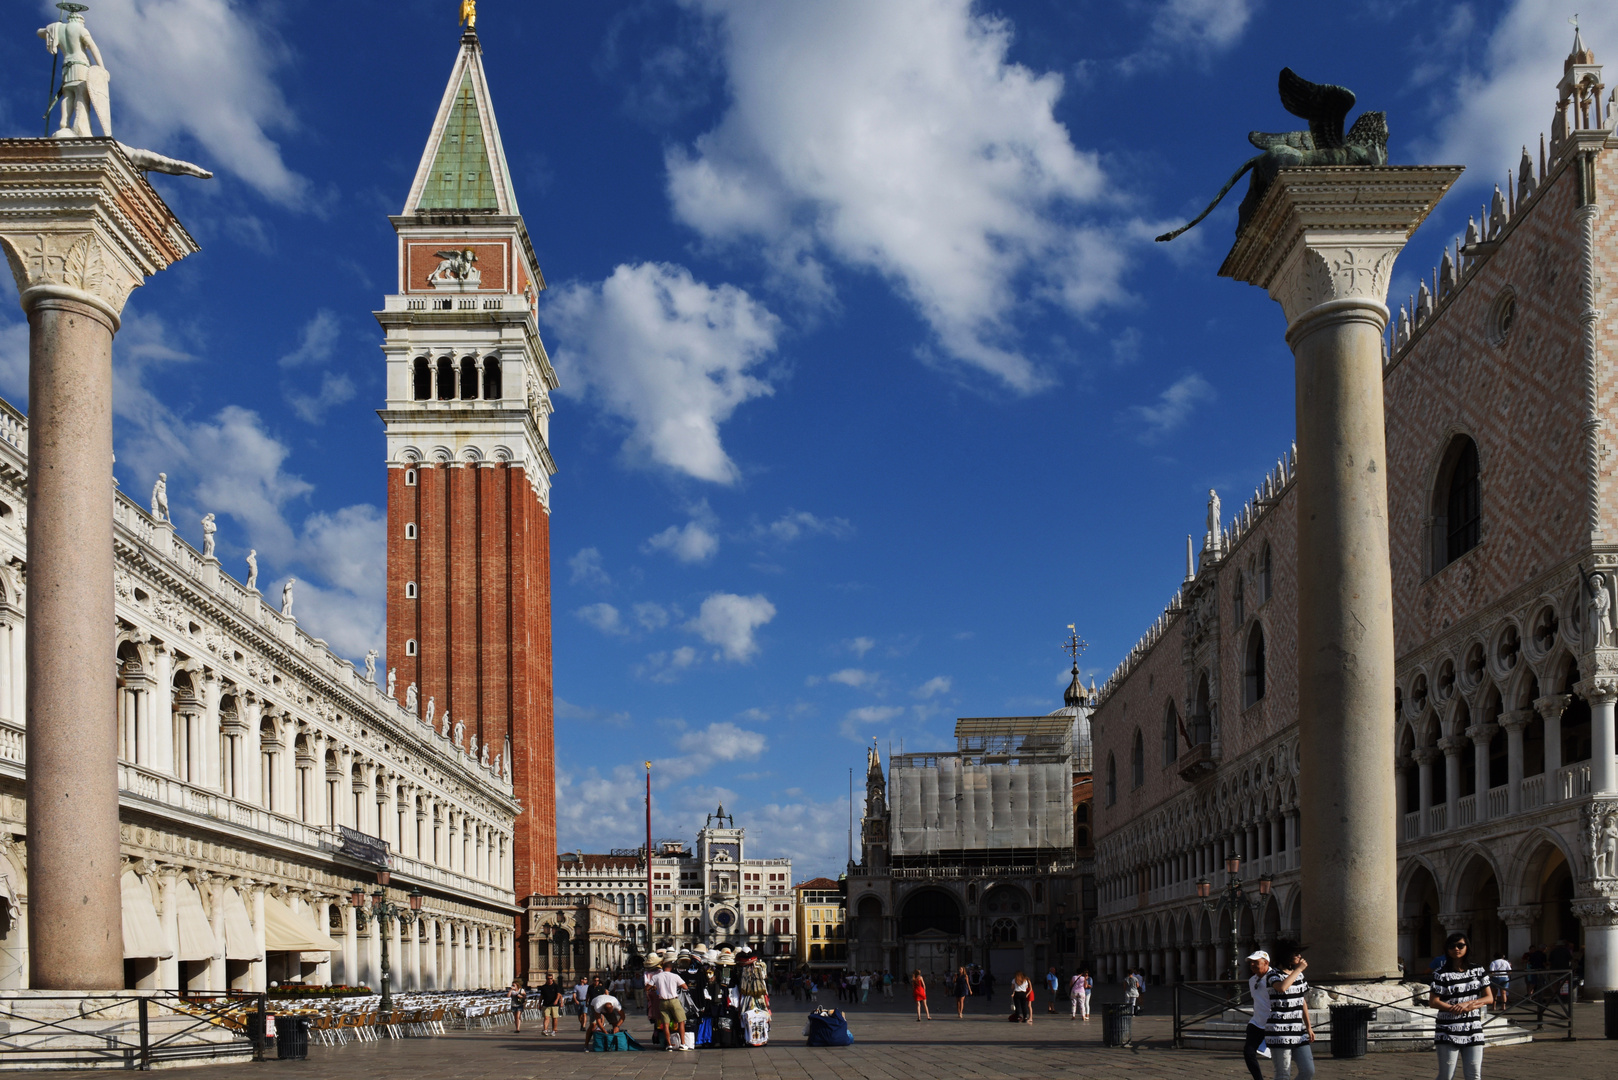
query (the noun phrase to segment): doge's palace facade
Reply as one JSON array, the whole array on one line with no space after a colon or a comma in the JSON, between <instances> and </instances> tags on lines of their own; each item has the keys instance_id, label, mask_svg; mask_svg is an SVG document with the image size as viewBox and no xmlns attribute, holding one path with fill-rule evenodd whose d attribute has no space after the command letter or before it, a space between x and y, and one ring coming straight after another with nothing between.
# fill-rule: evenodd
<instances>
[{"instance_id":1,"label":"doge's palace facade","mask_svg":"<svg viewBox=\"0 0 1618 1080\"><path fill-rule=\"evenodd\" d=\"M518 811L507 761L480 764L280 610L176 535L173 522L119 493L115 503L116 626L109 629L106 677L117 677L125 974L129 987L264 989L272 981L379 986L381 941L376 922L356 913L346 898L356 884L373 890L381 858L391 863L390 897L399 902L415 886L426 895L421 919L388 926L395 987L489 987L510 980L514 960L513 825ZM0 989L27 986L27 927L23 652L28 560L23 517L27 479L27 420L0 401L0 931Z\"/></svg>"}]
</instances>

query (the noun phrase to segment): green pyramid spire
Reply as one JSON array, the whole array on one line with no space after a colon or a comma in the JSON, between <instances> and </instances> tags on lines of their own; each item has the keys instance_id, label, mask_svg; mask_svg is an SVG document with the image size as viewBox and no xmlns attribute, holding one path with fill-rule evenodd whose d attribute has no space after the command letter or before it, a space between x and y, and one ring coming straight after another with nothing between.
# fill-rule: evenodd
<instances>
[{"instance_id":1,"label":"green pyramid spire","mask_svg":"<svg viewBox=\"0 0 1618 1080\"><path fill-rule=\"evenodd\" d=\"M474 95L470 70L465 69L418 206L422 209L498 209L493 167Z\"/></svg>"}]
</instances>

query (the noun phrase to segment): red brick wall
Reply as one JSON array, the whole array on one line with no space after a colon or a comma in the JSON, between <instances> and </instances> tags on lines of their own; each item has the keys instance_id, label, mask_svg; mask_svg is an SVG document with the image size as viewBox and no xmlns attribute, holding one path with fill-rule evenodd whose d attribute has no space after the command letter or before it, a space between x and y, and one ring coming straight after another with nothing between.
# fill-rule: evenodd
<instances>
[{"instance_id":1,"label":"red brick wall","mask_svg":"<svg viewBox=\"0 0 1618 1080\"><path fill-rule=\"evenodd\" d=\"M501 465L419 465L416 486L406 485L404 468L388 470L388 659L397 669L400 700L411 682L417 682L421 711L432 697L440 717L445 709L497 752L510 737L515 794L524 808L517 820L513 854L517 896L556 893L555 795L548 517L519 466ZM418 599L405 598L405 582L417 582ZM406 657L405 641L415 638L420 654ZM405 524L416 524L417 540L405 539Z\"/></svg>"}]
</instances>

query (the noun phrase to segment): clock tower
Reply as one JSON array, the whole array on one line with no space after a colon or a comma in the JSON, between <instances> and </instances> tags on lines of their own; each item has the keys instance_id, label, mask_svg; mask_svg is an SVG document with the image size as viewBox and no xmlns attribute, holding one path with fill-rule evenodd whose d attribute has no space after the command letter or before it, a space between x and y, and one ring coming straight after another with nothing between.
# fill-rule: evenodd
<instances>
[{"instance_id":1,"label":"clock tower","mask_svg":"<svg viewBox=\"0 0 1618 1080\"><path fill-rule=\"evenodd\" d=\"M397 286L376 316L385 333L387 490L387 659L403 701L414 685L418 717L442 730L453 722L509 774L522 806L511 851L516 898L556 892L556 857L549 523L551 480L556 468L548 443L548 419L557 379L539 335L534 308L545 284L517 203L486 81L477 33L468 25L402 213L390 218L397 235Z\"/></svg>"}]
</instances>

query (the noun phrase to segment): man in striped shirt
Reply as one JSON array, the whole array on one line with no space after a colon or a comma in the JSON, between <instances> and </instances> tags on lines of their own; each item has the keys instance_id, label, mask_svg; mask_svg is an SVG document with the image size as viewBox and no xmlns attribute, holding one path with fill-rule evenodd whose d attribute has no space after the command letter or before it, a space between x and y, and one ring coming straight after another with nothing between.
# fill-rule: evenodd
<instances>
[{"instance_id":1,"label":"man in striped shirt","mask_svg":"<svg viewBox=\"0 0 1618 1080\"><path fill-rule=\"evenodd\" d=\"M1297 1062L1299 1080L1311 1080L1315 1073L1311 1044L1315 1038L1305 998L1309 990L1304 974L1308 964L1302 955L1302 947L1294 941L1276 942L1273 956L1276 964L1266 977L1270 1001L1270 1011L1265 1040L1272 1053L1275 1080L1290 1080L1292 1063Z\"/></svg>"},{"instance_id":2,"label":"man in striped shirt","mask_svg":"<svg viewBox=\"0 0 1618 1080\"><path fill-rule=\"evenodd\" d=\"M1462 1063L1465 1080L1480 1080L1484 1038L1482 1013L1495 1001L1487 970L1467 959L1469 942L1466 934L1458 932L1450 934L1446 942L1446 961L1431 977L1429 1004L1438 1011L1434 1041L1439 1063L1438 1080L1452 1080L1458 1060Z\"/></svg>"}]
</instances>

